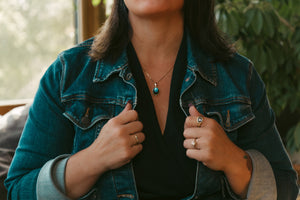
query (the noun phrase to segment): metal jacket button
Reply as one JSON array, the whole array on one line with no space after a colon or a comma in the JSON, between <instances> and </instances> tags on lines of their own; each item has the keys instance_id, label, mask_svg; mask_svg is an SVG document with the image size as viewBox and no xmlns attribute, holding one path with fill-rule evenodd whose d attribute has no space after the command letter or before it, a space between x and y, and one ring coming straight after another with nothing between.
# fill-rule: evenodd
<instances>
[{"instance_id":1,"label":"metal jacket button","mask_svg":"<svg viewBox=\"0 0 300 200\"><path fill-rule=\"evenodd\" d=\"M131 79L132 77L132 73L128 73L125 78L126 81L127 79L127 81Z\"/></svg>"},{"instance_id":2,"label":"metal jacket button","mask_svg":"<svg viewBox=\"0 0 300 200\"><path fill-rule=\"evenodd\" d=\"M84 126L88 126L90 124L90 120L89 117L85 116L81 119L81 124Z\"/></svg>"},{"instance_id":3,"label":"metal jacket button","mask_svg":"<svg viewBox=\"0 0 300 200\"><path fill-rule=\"evenodd\" d=\"M90 108L87 108L86 112L82 119L81 120L81 124L84 126L88 126L90 124L90 120L89 116Z\"/></svg>"}]
</instances>

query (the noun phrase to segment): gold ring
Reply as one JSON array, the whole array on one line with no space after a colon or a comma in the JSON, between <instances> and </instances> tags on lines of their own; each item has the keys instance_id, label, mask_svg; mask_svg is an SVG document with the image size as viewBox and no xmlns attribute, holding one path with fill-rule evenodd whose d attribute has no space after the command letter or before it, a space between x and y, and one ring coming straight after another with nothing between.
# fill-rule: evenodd
<instances>
[{"instance_id":1,"label":"gold ring","mask_svg":"<svg viewBox=\"0 0 300 200\"><path fill-rule=\"evenodd\" d=\"M203 117L202 116L198 116L196 120L197 120L197 127L201 127L201 126L203 122Z\"/></svg>"},{"instance_id":2,"label":"gold ring","mask_svg":"<svg viewBox=\"0 0 300 200\"><path fill-rule=\"evenodd\" d=\"M139 144L139 140L137 135L134 135L136 141L136 145Z\"/></svg>"},{"instance_id":3,"label":"gold ring","mask_svg":"<svg viewBox=\"0 0 300 200\"><path fill-rule=\"evenodd\" d=\"M191 144L195 150L197 144L197 140L198 139L194 138L191 143Z\"/></svg>"}]
</instances>

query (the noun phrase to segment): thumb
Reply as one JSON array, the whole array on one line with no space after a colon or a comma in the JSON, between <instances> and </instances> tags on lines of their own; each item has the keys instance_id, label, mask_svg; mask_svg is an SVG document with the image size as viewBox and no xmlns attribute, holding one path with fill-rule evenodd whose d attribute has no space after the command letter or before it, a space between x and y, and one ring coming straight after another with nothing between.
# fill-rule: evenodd
<instances>
[{"instance_id":1,"label":"thumb","mask_svg":"<svg viewBox=\"0 0 300 200\"><path fill-rule=\"evenodd\" d=\"M125 107L119 114L119 116L122 115L128 111L132 109L132 104L129 102L128 102Z\"/></svg>"},{"instance_id":2,"label":"thumb","mask_svg":"<svg viewBox=\"0 0 300 200\"><path fill-rule=\"evenodd\" d=\"M122 112L132 110L132 106L131 102L128 102Z\"/></svg>"},{"instance_id":3,"label":"thumb","mask_svg":"<svg viewBox=\"0 0 300 200\"><path fill-rule=\"evenodd\" d=\"M128 101L124 109L125 110L132 110L132 105L131 101Z\"/></svg>"},{"instance_id":4,"label":"thumb","mask_svg":"<svg viewBox=\"0 0 300 200\"><path fill-rule=\"evenodd\" d=\"M131 110L132 110L132 104L129 102L128 102L123 110L115 117L113 118L119 119L117 120L121 123L120 124L128 123L128 114L127 112Z\"/></svg>"},{"instance_id":5,"label":"thumb","mask_svg":"<svg viewBox=\"0 0 300 200\"><path fill-rule=\"evenodd\" d=\"M192 106L190 106L189 109L190 116L202 116L198 111L194 105Z\"/></svg>"}]
</instances>

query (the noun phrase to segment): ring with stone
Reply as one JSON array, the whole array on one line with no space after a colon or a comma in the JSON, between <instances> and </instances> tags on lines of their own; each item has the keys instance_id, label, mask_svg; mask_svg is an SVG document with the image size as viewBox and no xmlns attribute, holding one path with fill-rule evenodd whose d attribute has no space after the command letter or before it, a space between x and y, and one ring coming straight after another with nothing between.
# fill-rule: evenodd
<instances>
[{"instance_id":1,"label":"ring with stone","mask_svg":"<svg viewBox=\"0 0 300 200\"><path fill-rule=\"evenodd\" d=\"M197 124L196 122L197 126L197 127L201 127L201 126L203 122L203 117L202 116L198 116L196 120L197 120Z\"/></svg>"}]
</instances>

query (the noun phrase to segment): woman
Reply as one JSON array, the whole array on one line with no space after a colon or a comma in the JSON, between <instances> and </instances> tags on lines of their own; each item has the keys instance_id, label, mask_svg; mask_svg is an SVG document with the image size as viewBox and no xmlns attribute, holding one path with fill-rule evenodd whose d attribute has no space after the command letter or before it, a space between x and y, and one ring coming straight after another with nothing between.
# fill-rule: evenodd
<instances>
[{"instance_id":1,"label":"woman","mask_svg":"<svg viewBox=\"0 0 300 200\"><path fill-rule=\"evenodd\" d=\"M214 18L214 2L210 0L115 0L112 14L101 31L96 37L62 53L49 69L42 79L24 131L6 182L9 193L8 198L15 199L191 199L295 199L297 195L296 177L274 124L274 115L269 106L262 81L249 61L235 52L218 31Z\"/></svg>"}]
</instances>

